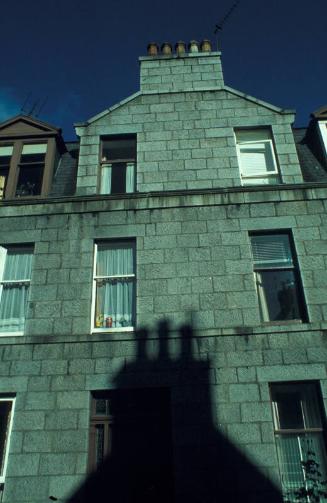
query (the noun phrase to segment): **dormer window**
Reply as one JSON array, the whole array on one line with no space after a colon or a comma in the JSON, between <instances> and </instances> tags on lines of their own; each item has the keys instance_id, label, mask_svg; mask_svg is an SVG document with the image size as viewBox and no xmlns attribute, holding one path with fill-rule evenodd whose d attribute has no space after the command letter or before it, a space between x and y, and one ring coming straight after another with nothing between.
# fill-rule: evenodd
<instances>
[{"instance_id":1,"label":"dormer window","mask_svg":"<svg viewBox=\"0 0 327 503\"><path fill-rule=\"evenodd\" d=\"M135 191L136 152L136 135L125 135L123 136L115 136L103 138L101 144L101 156L100 179L100 194L108 194L131 193Z\"/></svg>"},{"instance_id":2,"label":"dormer window","mask_svg":"<svg viewBox=\"0 0 327 503\"><path fill-rule=\"evenodd\" d=\"M8 199L38 197L43 197L49 195L56 160L60 154L66 151L66 147L63 141L60 130L50 125L28 116L20 115L0 124L0 199Z\"/></svg>"},{"instance_id":3,"label":"dormer window","mask_svg":"<svg viewBox=\"0 0 327 503\"><path fill-rule=\"evenodd\" d=\"M48 142L36 143L28 143L18 140L11 145L0 145L0 199L9 199L15 197L21 197L38 196L43 193L43 189L46 161L46 157L51 157L48 151Z\"/></svg>"}]
</instances>

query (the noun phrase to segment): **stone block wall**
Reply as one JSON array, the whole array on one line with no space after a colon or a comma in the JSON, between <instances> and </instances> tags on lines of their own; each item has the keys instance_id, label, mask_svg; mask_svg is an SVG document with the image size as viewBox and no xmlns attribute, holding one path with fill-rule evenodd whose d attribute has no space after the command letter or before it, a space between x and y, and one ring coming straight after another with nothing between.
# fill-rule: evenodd
<instances>
[{"instance_id":1,"label":"stone block wall","mask_svg":"<svg viewBox=\"0 0 327 503\"><path fill-rule=\"evenodd\" d=\"M142 57L139 59L140 63L140 87L141 91L150 91L171 92L191 90L211 87L218 88L223 86L223 77L219 52L214 52L210 53L191 53L181 56L171 55L173 56Z\"/></svg>"},{"instance_id":2,"label":"stone block wall","mask_svg":"<svg viewBox=\"0 0 327 503\"><path fill-rule=\"evenodd\" d=\"M237 484L237 468L255 468L275 486L279 486L278 473L269 385L274 382L315 380L320 382L324 400L327 407L326 343L324 334L316 330L288 330L284 327L281 333L199 337L195 331L189 354L181 353L180 339L172 333L167 341L169 357L158 359L159 342L154 331L143 359L137 359L137 341L90 340L86 338L72 343L60 338L48 343L5 344L1 345L1 368L0 392L4 394L11 392L16 393L16 403L8 466L2 501L10 503L41 503L54 496L64 501L81 485L87 475L90 407L91 392L95 390L153 386L170 388L177 501L185 501L184 495L199 490L199 477L191 481L185 472L192 454L200 448L204 455L196 460L197 474L201 473L205 454L221 453L222 446L237 459L234 449L243 454L246 460L238 461L240 467L234 466L233 483Z\"/></svg>"},{"instance_id":3,"label":"stone block wall","mask_svg":"<svg viewBox=\"0 0 327 503\"><path fill-rule=\"evenodd\" d=\"M197 491L184 468L186 458L202 475L209 468L189 454L205 444L208 454L226 449L241 467L253 470L279 487L269 386L273 382L313 380L319 382L327 406L326 353L325 335L327 320L325 187L268 189L261 192L251 189L156 195L75 199L2 206L1 244L34 243L35 249L25 336L19 337L2 337L0 341L0 394L16 394L16 404L3 501L13 503L41 503L52 495L65 501L84 480L87 472L90 399L91 391L149 386L170 388L177 500L183 501L190 490ZM249 231L290 230L293 234L308 311L308 322L266 325L260 322L249 239ZM93 255L94 241L128 238L136 240L137 327L149 330L149 336L141 358L138 346L145 332L90 334ZM157 331L158 323L168 319L170 324L166 349L163 358ZM180 339L179 328L186 323L193 327L194 334L187 354Z\"/></svg>"},{"instance_id":4,"label":"stone block wall","mask_svg":"<svg viewBox=\"0 0 327 503\"><path fill-rule=\"evenodd\" d=\"M326 297L326 242L325 202L320 199L324 189L316 189L309 198L305 190L267 190L259 195L257 191L199 195L168 196L164 199L153 197L96 200L83 203L76 201L66 205L57 203L20 208L26 215L18 217L18 207L15 211L16 217L1 218L2 244L35 243L32 279L26 328L26 335L88 334L90 330L90 310L94 243L99 240L129 238L136 241L137 321L139 325L153 323L165 315L177 323L185 322L185 312L192 312L192 320L198 328L223 330L229 327L258 326L260 322L249 237L249 233L255 231L287 230L293 234L310 322L327 322Z\"/></svg>"},{"instance_id":5,"label":"stone block wall","mask_svg":"<svg viewBox=\"0 0 327 503\"><path fill-rule=\"evenodd\" d=\"M137 192L241 186L241 182L235 142L234 129L242 127L271 127L281 176L284 183L302 182L302 177L290 124L294 118L290 115L277 113L228 91L197 92L138 96L130 102L102 117L82 131L77 184L77 194L97 194L99 171L100 138L105 135L137 133Z\"/></svg>"}]
</instances>

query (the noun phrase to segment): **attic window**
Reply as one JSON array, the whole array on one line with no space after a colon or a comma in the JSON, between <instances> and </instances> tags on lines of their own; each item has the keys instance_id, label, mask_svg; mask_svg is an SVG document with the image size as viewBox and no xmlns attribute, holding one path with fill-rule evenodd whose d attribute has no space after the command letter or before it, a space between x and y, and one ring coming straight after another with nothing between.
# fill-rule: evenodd
<instances>
[{"instance_id":1,"label":"attic window","mask_svg":"<svg viewBox=\"0 0 327 503\"><path fill-rule=\"evenodd\" d=\"M101 160L100 183L100 194L112 194L131 193L135 191L136 150L136 135L125 135L123 136L118 136L106 137L102 139Z\"/></svg>"},{"instance_id":2,"label":"attic window","mask_svg":"<svg viewBox=\"0 0 327 503\"><path fill-rule=\"evenodd\" d=\"M6 143L0 144L0 199L24 198L38 196L47 194L50 186L52 176L56 146L54 141L46 139L36 142L26 141L17 139L10 144Z\"/></svg>"},{"instance_id":3,"label":"attic window","mask_svg":"<svg viewBox=\"0 0 327 503\"><path fill-rule=\"evenodd\" d=\"M267 128L262 129L248 129L235 131L237 150L241 177L243 185L272 184L280 183L280 179L273 142L270 130Z\"/></svg>"}]
</instances>

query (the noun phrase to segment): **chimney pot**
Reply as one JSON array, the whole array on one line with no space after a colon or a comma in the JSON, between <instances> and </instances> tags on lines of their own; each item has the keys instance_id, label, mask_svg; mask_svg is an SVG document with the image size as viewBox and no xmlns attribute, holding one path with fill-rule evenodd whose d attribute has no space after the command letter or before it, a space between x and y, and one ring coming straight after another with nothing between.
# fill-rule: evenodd
<instances>
[{"instance_id":1,"label":"chimney pot","mask_svg":"<svg viewBox=\"0 0 327 503\"><path fill-rule=\"evenodd\" d=\"M163 43L161 47L161 51L163 55L171 55L172 53L172 45L169 43Z\"/></svg>"},{"instance_id":2,"label":"chimney pot","mask_svg":"<svg viewBox=\"0 0 327 503\"><path fill-rule=\"evenodd\" d=\"M206 39L201 42L201 52L211 52L211 44L210 40Z\"/></svg>"},{"instance_id":3,"label":"chimney pot","mask_svg":"<svg viewBox=\"0 0 327 503\"><path fill-rule=\"evenodd\" d=\"M197 41L195 40L191 40L188 47L190 53L195 53L199 52L199 45Z\"/></svg>"},{"instance_id":4,"label":"chimney pot","mask_svg":"<svg viewBox=\"0 0 327 503\"><path fill-rule=\"evenodd\" d=\"M159 48L157 44L153 42L151 43L149 43L147 47L147 54L150 56L156 56L158 53Z\"/></svg>"},{"instance_id":5,"label":"chimney pot","mask_svg":"<svg viewBox=\"0 0 327 503\"><path fill-rule=\"evenodd\" d=\"M175 50L177 55L184 55L186 51L186 47L185 42L181 41L178 41L175 45Z\"/></svg>"}]
</instances>

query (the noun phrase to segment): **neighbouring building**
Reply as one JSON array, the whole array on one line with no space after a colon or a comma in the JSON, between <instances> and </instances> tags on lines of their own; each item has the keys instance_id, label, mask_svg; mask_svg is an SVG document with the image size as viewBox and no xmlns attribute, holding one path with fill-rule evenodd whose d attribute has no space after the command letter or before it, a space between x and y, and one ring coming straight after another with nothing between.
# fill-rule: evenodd
<instances>
[{"instance_id":1,"label":"neighbouring building","mask_svg":"<svg viewBox=\"0 0 327 503\"><path fill-rule=\"evenodd\" d=\"M75 128L80 141L65 143L59 129L29 116L18 116L0 124L0 467L1 501L5 503L86 502L152 503L277 502L294 500L296 490L308 490L313 480L305 463L316 462L323 481L327 476L326 439L327 363L327 106L314 113L307 128L293 129L294 111L281 109L224 85L220 56L207 43L176 44L175 53L167 43L161 49L150 43L147 57L140 57L140 91ZM314 491L325 487L318 479Z\"/></svg>"}]
</instances>

